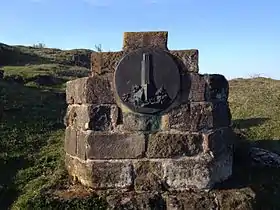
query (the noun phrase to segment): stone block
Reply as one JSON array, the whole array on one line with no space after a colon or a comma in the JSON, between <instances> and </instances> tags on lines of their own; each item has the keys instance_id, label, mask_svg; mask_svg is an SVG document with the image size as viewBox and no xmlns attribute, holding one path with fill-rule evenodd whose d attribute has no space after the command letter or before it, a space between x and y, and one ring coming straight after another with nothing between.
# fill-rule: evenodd
<instances>
[{"instance_id":1,"label":"stone block","mask_svg":"<svg viewBox=\"0 0 280 210\"><path fill-rule=\"evenodd\" d=\"M131 162L127 161L109 161L95 160L97 161L92 160L82 161L81 159L77 158L71 156L66 154L66 167L70 175L71 175L80 181L84 185L94 189L129 189L133 185L133 181L132 172L133 168Z\"/></svg>"},{"instance_id":2,"label":"stone block","mask_svg":"<svg viewBox=\"0 0 280 210\"><path fill-rule=\"evenodd\" d=\"M68 104L101 104L99 103L111 104L115 102L114 93L113 95L111 80L109 76L95 76L91 77L87 77L81 78L75 80L69 81L66 84L66 100Z\"/></svg>"},{"instance_id":3,"label":"stone block","mask_svg":"<svg viewBox=\"0 0 280 210\"><path fill-rule=\"evenodd\" d=\"M123 50L126 51L130 51L135 50L139 48L146 47L158 47L163 49L167 49L167 42L168 32L162 31L159 31L155 32L126 32L124 33L123 46Z\"/></svg>"},{"instance_id":4,"label":"stone block","mask_svg":"<svg viewBox=\"0 0 280 210\"><path fill-rule=\"evenodd\" d=\"M233 147L235 140L236 136L231 128L222 128L224 129L219 129L212 131L211 130L207 132L202 134L204 139L203 144L204 152L211 152L212 156L216 158L224 157L225 156L232 155L233 151Z\"/></svg>"},{"instance_id":5,"label":"stone block","mask_svg":"<svg viewBox=\"0 0 280 210\"><path fill-rule=\"evenodd\" d=\"M141 161L141 160L134 163L134 168L135 178L134 183L136 192L137 191L156 191L158 192L164 190L166 184L164 182L163 177L163 173L162 162L160 161L151 161L153 160Z\"/></svg>"},{"instance_id":6,"label":"stone block","mask_svg":"<svg viewBox=\"0 0 280 210\"><path fill-rule=\"evenodd\" d=\"M206 95L207 85L205 80L203 76L197 73L184 73L181 77L181 90L180 99L181 103L198 102L206 101Z\"/></svg>"},{"instance_id":7,"label":"stone block","mask_svg":"<svg viewBox=\"0 0 280 210\"><path fill-rule=\"evenodd\" d=\"M218 102L214 103L210 102L192 102L189 104L184 104L178 107L173 109L167 114L168 118L168 128L177 130L182 131L198 131L222 127L226 127L230 126L231 120L231 114L227 102Z\"/></svg>"},{"instance_id":8,"label":"stone block","mask_svg":"<svg viewBox=\"0 0 280 210\"><path fill-rule=\"evenodd\" d=\"M151 134L149 135L147 151L147 157L152 158L168 158L184 156L191 156L196 155L203 151L203 147L202 146L203 142L203 138L200 134L182 133L157 132L159 133Z\"/></svg>"},{"instance_id":9,"label":"stone block","mask_svg":"<svg viewBox=\"0 0 280 210\"><path fill-rule=\"evenodd\" d=\"M161 120L161 116L155 115L146 115L129 112L130 113L122 113L123 119L122 117L123 123L123 129L129 131L154 131L159 129L160 128Z\"/></svg>"},{"instance_id":10,"label":"stone block","mask_svg":"<svg viewBox=\"0 0 280 210\"><path fill-rule=\"evenodd\" d=\"M219 205L221 210L227 210L231 209L242 210L251 210L256 209L255 202L256 195L254 191L248 187L246 188L235 189L223 190L217 190L214 192L216 195L216 199Z\"/></svg>"},{"instance_id":11,"label":"stone block","mask_svg":"<svg viewBox=\"0 0 280 210\"><path fill-rule=\"evenodd\" d=\"M113 130L117 127L119 114L119 110L117 106L115 105L107 105L103 104L99 105L85 104L79 105L75 104L73 105L69 105L67 111L65 118L65 124L66 126L70 126L70 125L84 130L105 131Z\"/></svg>"},{"instance_id":12,"label":"stone block","mask_svg":"<svg viewBox=\"0 0 280 210\"><path fill-rule=\"evenodd\" d=\"M164 177L169 187L174 190L195 189L209 189L213 188L215 183L221 182L225 180L232 175L232 161L231 156L224 157L224 159L216 160L209 154L203 154L198 156L192 157L185 157L177 159L172 159L166 160L163 165L164 169Z\"/></svg>"},{"instance_id":13,"label":"stone block","mask_svg":"<svg viewBox=\"0 0 280 210\"><path fill-rule=\"evenodd\" d=\"M237 189L232 189L224 190L218 189L211 192L199 191L190 191L178 193L171 193L167 195L165 199L166 201L166 210L206 210L213 209L230 210L234 209L239 210L253 210L255 202L255 193L249 188L241 188Z\"/></svg>"},{"instance_id":14,"label":"stone block","mask_svg":"<svg viewBox=\"0 0 280 210\"><path fill-rule=\"evenodd\" d=\"M215 200L215 196L207 192L203 191L186 191L188 192L170 194L166 196L166 210L204 210L217 209L217 205Z\"/></svg>"},{"instance_id":15,"label":"stone block","mask_svg":"<svg viewBox=\"0 0 280 210\"><path fill-rule=\"evenodd\" d=\"M84 160L86 159L86 148L85 139L86 133L72 126L68 126L66 129L65 134L64 148L66 153L70 154L70 155L78 157Z\"/></svg>"},{"instance_id":16,"label":"stone block","mask_svg":"<svg viewBox=\"0 0 280 210\"><path fill-rule=\"evenodd\" d=\"M86 155L88 159L110 159L115 158L119 159L128 158L140 158L144 156L145 150L145 138L144 134L138 133L129 134L121 133L115 133L93 132L88 132L84 140L87 142L87 155Z\"/></svg>"},{"instance_id":17,"label":"stone block","mask_svg":"<svg viewBox=\"0 0 280 210\"><path fill-rule=\"evenodd\" d=\"M93 52L91 55L91 68L93 76L96 75L101 75L107 73L114 73L116 67L121 58L125 55L125 52L121 51L116 51L118 52Z\"/></svg>"},{"instance_id":18,"label":"stone block","mask_svg":"<svg viewBox=\"0 0 280 210\"><path fill-rule=\"evenodd\" d=\"M207 93L206 97L208 101L217 100L223 101L227 101L229 93L229 85L227 80L223 75L217 74L205 74L204 77L207 84Z\"/></svg>"},{"instance_id":19,"label":"stone block","mask_svg":"<svg viewBox=\"0 0 280 210\"><path fill-rule=\"evenodd\" d=\"M106 197L106 200L109 205L107 208L109 210L129 210L127 209L136 210L164 210L165 208L165 202L161 195L159 193L153 192L138 193L132 192L128 192L122 193L118 192L120 193L116 193L110 195Z\"/></svg>"},{"instance_id":20,"label":"stone block","mask_svg":"<svg viewBox=\"0 0 280 210\"><path fill-rule=\"evenodd\" d=\"M186 73L187 72L198 72L199 70L198 61L199 55L199 51L196 49L193 49L189 50L171 50L170 53L174 57L178 64L182 72Z\"/></svg>"}]
</instances>

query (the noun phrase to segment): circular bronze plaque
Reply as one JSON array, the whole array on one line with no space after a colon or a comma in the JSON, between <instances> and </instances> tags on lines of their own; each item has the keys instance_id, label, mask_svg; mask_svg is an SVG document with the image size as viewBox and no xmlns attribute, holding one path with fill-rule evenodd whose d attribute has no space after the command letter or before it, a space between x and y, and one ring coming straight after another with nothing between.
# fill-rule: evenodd
<instances>
[{"instance_id":1,"label":"circular bronze plaque","mask_svg":"<svg viewBox=\"0 0 280 210\"><path fill-rule=\"evenodd\" d=\"M153 114L169 107L176 97L180 87L180 77L179 70L175 62L169 53L160 49L150 48L146 48L144 49L140 49L130 53L122 58L117 67L115 74L115 87L118 96L125 105L133 111L148 114Z\"/></svg>"}]
</instances>

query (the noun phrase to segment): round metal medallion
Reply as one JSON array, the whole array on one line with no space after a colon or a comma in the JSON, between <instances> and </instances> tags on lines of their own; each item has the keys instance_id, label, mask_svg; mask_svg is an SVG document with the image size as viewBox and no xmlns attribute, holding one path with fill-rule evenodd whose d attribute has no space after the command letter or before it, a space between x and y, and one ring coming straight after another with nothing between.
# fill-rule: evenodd
<instances>
[{"instance_id":1,"label":"round metal medallion","mask_svg":"<svg viewBox=\"0 0 280 210\"><path fill-rule=\"evenodd\" d=\"M150 48L142 49L134 51L123 57L116 68L115 77L115 86L117 94L121 101L123 103L134 112L149 114L153 114L161 111L169 107L176 97L180 88L180 76L178 67L169 53L160 49Z\"/></svg>"}]
</instances>

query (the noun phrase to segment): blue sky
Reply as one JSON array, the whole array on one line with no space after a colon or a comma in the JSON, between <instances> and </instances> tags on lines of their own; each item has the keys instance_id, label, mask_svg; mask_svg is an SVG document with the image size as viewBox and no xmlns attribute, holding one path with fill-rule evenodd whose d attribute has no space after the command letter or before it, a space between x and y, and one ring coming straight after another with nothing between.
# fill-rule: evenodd
<instances>
[{"instance_id":1,"label":"blue sky","mask_svg":"<svg viewBox=\"0 0 280 210\"><path fill-rule=\"evenodd\" d=\"M200 73L222 73L229 79L237 77L248 77L259 75L280 79L280 0L274 0L155 0L1 0L0 25L0 43L30 45L41 42L50 47L66 49L77 48L87 48L94 49L95 45L101 44L103 50L120 50L122 46L122 37L124 31L164 30L169 32L169 38L168 45L169 49L200 49Z\"/></svg>"}]
</instances>

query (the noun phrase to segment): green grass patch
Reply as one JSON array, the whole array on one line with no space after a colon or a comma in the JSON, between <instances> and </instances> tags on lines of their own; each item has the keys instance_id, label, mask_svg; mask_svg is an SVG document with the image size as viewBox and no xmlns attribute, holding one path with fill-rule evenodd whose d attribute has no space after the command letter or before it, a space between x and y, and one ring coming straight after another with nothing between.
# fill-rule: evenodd
<instances>
[{"instance_id":1,"label":"green grass patch","mask_svg":"<svg viewBox=\"0 0 280 210\"><path fill-rule=\"evenodd\" d=\"M63 118L67 107L63 93L66 83L47 87L38 85L32 81L24 84L9 83L1 81L0 86L0 102L3 106L4 112L0 127L1 134L0 139L0 201L1 209L106 209L106 203L101 199L93 194L71 196L66 193L62 195L56 195L56 190L67 192L67 187L71 186L63 164L64 154L63 146L64 132ZM233 118L234 128L242 132L244 137L257 145L280 153L280 109L279 105L280 99L280 81L262 78L253 79L238 79L230 81L230 93L229 102ZM258 205L266 209L280 209L279 197L280 189L279 170L260 171L246 168L238 169L237 177L239 182L251 187L257 194ZM50 75L67 80L87 76L90 71L82 68L53 64L44 65L12 66L4 66L5 75L19 75L26 79L39 75Z\"/></svg>"}]
</instances>

